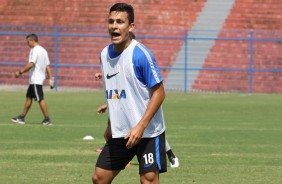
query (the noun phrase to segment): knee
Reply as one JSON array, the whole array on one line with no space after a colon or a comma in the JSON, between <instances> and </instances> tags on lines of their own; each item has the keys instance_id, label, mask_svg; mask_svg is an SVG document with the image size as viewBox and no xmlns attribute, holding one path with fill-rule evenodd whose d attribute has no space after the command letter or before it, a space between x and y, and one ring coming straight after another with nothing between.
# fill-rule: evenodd
<instances>
[{"instance_id":1,"label":"knee","mask_svg":"<svg viewBox=\"0 0 282 184\"><path fill-rule=\"evenodd\" d=\"M159 177L157 172L150 172L146 173L140 177L141 182L142 184L146 184L150 183L151 184L155 184L159 183L159 178L157 177Z\"/></svg>"},{"instance_id":2,"label":"knee","mask_svg":"<svg viewBox=\"0 0 282 184\"><path fill-rule=\"evenodd\" d=\"M98 176L94 173L92 176L92 180L93 184L97 184L99 180Z\"/></svg>"},{"instance_id":3,"label":"knee","mask_svg":"<svg viewBox=\"0 0 282 184\"><path fill-rule=\"evenodd\" d=\"M92 180L93 184L108 183L104 181L102 177L95 173L92 175Z\"/></svg>"}]
</instances>

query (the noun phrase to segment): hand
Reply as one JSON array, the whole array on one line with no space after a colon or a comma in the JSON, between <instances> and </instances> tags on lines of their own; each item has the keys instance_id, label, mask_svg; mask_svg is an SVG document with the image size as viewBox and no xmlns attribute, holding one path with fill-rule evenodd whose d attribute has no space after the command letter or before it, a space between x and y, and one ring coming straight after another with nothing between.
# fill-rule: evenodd
<instances>
[{"instance_id":1,"label":"hand","mask_svg":"<svg viewBox=\"0 0 282 184\"><path fill-rule=\"evenodd\" d=\"M16 79L17 78L21 76L23 74L19 71L18 70L15 74Z\"/></svg>"},{"instance_id":2,"label":"hand","mask_svg":"<svg viewBox=\"0 0 282 184\"><path fill-rule=\"evenodd\" d=\"M98 106L97 113L98 114L104 113L107 109L107 104L104 104L100 106L99 108Z\"/></svg>"},{"instance_id":3,"label":"hand","mask_svg":"<svg viewBox=\"0 0 282 184\"><path fill-rule=\"evenodd\" d=\"M49 80L50 89L53 89L54 87L54 81L55 83L54 78L55 77L51 77Z\"/></svg>"},{"instance_id":4,"label":"hand","mask_svg":"<svg viewBox=\"0 0 282 184\"><path fill-rule=\"evenodd\" d=\"M96 81L100 80L102 77L102 73L95 73L95 77Z\"/></svg>"},{"instance_id":5,"label":"hand","mask_svg":"<svg viewBox=\"0 0 282 184\"><path fill-rule=\"evenodd\" d=\"M136 126L130 130L128 134L123 138L128 139L126 146L129 149L135 146L140 140L141 139L144 132L144 129L140 126L138 125Z\"/></svg>"}]
</instances>

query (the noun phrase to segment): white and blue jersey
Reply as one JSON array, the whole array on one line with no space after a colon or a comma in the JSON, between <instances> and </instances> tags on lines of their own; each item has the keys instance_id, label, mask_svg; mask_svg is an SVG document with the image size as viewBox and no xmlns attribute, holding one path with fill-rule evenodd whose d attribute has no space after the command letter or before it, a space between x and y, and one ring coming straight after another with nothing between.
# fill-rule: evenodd
<instances>
[{"instance_id":1,"label":"white and blue jersey","mask_svg":"<svg viewBox=\"0 0 282 184\"><path fill-rule=\"evenodd\" d=\"M133 39L128 47L121 53L114 52L112 43L101 51L101 60L105 93L108 106L110 122L111 120L112 137L117 138L124 137L132 128L136 126L143 116L149 103L151 96L150 88L163 81L156 63L155 59L149 49L140 43ZM143 138L156 137L165 131L165 125L162 108L160 107L148 125L143 134Z\"/></svg>"}]
</instances>

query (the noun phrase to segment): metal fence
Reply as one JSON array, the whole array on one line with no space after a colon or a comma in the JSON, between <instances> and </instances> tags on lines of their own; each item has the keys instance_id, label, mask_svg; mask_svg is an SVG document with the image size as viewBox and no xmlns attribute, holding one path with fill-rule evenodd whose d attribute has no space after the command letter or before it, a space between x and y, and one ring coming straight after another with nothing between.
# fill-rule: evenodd
<instances>
[{"instance_id":1,"label":"metal fence","mask_svg":"<svg viewBox=\"0 0 282 184\"><path fill-rule=\"evenodd\" d=\"M158 64L164 77L165 86L167 90L181 91L185 93L192 91L236 92L251 93L282 93L282 58L281 54L282 48L282 32L258 31L214 31L192 30L170 29L136 29L135 32L137 40L149 47L155 56ZM94 73L100 71L99 56L100 52L109 42L107 28L95 27L61 26L10 25L0 25L0 84L26 84L26 80L27 76L17 80L11 78L11 73L20 67L26 64L27 57L29 49L26 45L25 36L30 33L34 33L39 34L40 44L47 49L52 65L56 82L56 91L62 86L102 88L102 84L95 81L94 77Z\"/></svg>"}]
</instances>

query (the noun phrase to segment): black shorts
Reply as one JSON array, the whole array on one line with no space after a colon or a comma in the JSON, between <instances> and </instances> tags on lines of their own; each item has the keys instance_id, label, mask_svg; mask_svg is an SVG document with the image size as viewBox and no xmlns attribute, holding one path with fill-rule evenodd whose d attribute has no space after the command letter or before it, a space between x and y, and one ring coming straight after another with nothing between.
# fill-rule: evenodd
<instances>
[{"instance_id":1,"label":"black shorts","mask_svg":"<svg viewBox=\"0 0 282 184\"><path fill-rule=\"evenodd\" d=\"M107 170L123 170L126 166L133 158L136 154L139 164L139 174L143 174L149 172L153 172L159 169L159 173L166 172L167 170L166 156L165 145L165 132L154 138L142 138L139 143L129 150L126 146L128 139L120 138L112 138L108 140L99 156L99 157L95 166Z\"/></svg>"},{"instance_id":2,"label":"black shorts","mask_svg":"<svg viewBox=\"0 0 282 184\"><path fill-rule=\"evenodd\" d=\"M27 91L26 96L28 98L34 99L39 102L44 99L43 89L43 85L34 84L30 84Z\"/></svg>"}]
</instances>

